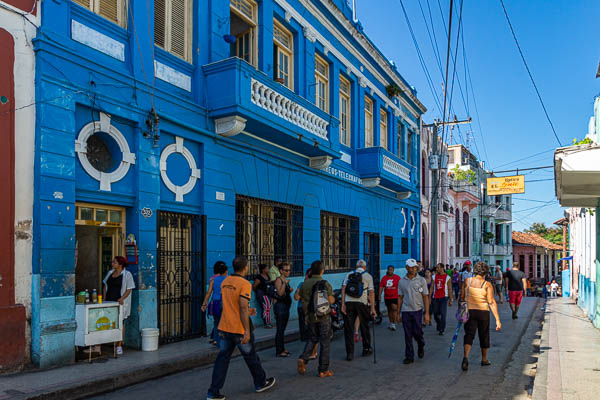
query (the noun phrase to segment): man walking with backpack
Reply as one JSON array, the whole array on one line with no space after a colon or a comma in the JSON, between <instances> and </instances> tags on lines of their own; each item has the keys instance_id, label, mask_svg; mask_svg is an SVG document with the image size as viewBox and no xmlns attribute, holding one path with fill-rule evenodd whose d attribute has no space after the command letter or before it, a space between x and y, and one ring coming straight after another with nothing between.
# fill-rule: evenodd
<instances>
[{"instance_id":1,"label":"man walking with backpack","mask_svg":"<svg viewBox=\"0 0 600 400\"><path fill-rule=\"evenodd\" d=\"M322 378L333 376L335 374L329 369L330 355L330 341L331 321L330 314L331 310L330 305L335 302L331 285L322 276L324 271L324 267L321 261L317 260L311 264L312 276L304 281L300 290L300 296L302 300L302 304L309 332L309 339L306 343L303 353L299 356L297 370L303 376L306 372L306 366L311 358L316 344L320 343L318 376Z\"/></svg>"},{"instance_id":2,"label":"man walking with backpack","mask_svg":"<svg viewBox=\"0 0 600 400\"><path fill-rule=\"evenodd\" d=\"M413 258L406 261L407 276L399 282L399 308L402 314L402 321L405 337L405 355L404 364L410 364L414 362L414 355L413 338L417 341L418 347L418 357L423 359L425 342L423 332L423 310L425 313L424 323L428 324L430 319L429 310L429 293L426 280L417 274L417 262Z\"/></svg>"},{"instance_id":3,"label":"man walking with backpack","mask_svg":"<svg viewBox=\"0 0 600 400\"><path fill-rule=\"evenodd\" d=\"M352 272L348 273L343 283L341 293L342 312L345 317L344 327L345 345L346 345L347 361L352 361L354 358L354 352L353 329L355 321L358 315L363 345L363 356L371 355L373 351L371 347L371 338L368 325L371 316L376 317L375 304L375 297L373 279L371 275L366 271L366 262L362 259L357 261L356 270Z\"/></svg>"}]
</instances>

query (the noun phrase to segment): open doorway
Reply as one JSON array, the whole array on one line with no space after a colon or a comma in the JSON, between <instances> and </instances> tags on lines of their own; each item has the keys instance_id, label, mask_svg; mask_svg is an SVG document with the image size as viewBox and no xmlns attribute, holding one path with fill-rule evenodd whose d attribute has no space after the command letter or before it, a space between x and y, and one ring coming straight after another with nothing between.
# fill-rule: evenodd
<instances>
[{"instance_id":1,"label":"open doorway","mask_svg":"<svg viewBox=\"0 0 600 400\"><path fill-rule=\"evenodd\" d=\"M115 256L124 254L125 209L120 207L83 203L76 203L76 251L75 284L76 293L87 289L91 292L95 289L102 294L102 280L111 268L111 262Z\"/></svg>"}]
</instances>

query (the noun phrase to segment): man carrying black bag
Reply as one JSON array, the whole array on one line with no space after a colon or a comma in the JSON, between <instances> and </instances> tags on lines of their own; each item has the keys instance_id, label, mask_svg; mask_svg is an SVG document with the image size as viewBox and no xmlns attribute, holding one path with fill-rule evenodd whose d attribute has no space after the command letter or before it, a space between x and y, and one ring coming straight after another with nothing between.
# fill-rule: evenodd
<instances>
[{"instance_id":1,"label":"man carrying black bag","mask_svg":"<svg viewBox=\"0 0 600 400\"><path fill-rule=\"evenodd\" d=\"M303 376L306 372L306 366L309 361L315 347L317 343L320 343L318 376L322 378L333 376L335 374L329 369L331 329L330 307L335 301L331 285L321 277L324 271L324 267L321 261L317 260L311 264L312 276L304 281L300 290L300 294L302 301L303 310L306 316L309 332L309 339L306 343L303 353L299 357L297 366L298 372Z\"/></svg>"},{"instance_id":2,"label":"man carrying black bag","mask_svg":"<svg viewBox=\"0 0 600 400\"><path fill-rule=\"evenodd\" d=\"M345 345L346 345L347 361L352 361L354 358L354 333L353 331L356 318L359 318L361 336L362 336L363 349L362 356L369 356L373 351L371 347L371 337L368 324L371 316L375 317L377 314L375 310L375 296L373 280L372 276L366 271L366 262L363 260L358 260L356 266L356 270L347 274L342 287L342 312L345 317L344 327Z\"/></svg>"}]
</instances>

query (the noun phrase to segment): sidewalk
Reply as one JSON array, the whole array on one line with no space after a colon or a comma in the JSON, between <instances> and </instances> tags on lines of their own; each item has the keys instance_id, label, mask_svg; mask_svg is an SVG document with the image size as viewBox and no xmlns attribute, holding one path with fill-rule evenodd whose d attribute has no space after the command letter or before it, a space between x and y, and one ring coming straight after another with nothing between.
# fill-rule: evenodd
<instances>
[{"instance_id":1,"label":"sidewalk","mask_svg":"<svg viewBox=\"0 0 600 400\"><path fill-rule=\"evenodd\" d=\"M72 365L46 370L36 371L0 377L0 400L51 399L77 399L108 391L209 364L214 361L218 352L216 348L208 343L208 338L199 338L161 346L156 352L147 352L125 349L125 353L117 359L110 358L103 362L79 362ZM256 328L255 341L258 350L274 346L275 329ZM286 341L296 340L300 336L293 320L286 332Z\"/></svg>"},{"instance_id":2,"label":"sidewalk","mask_svg":"<svg viewBox=\"0 0 600 400\"><path fill-rule=\"evenodd\" d=\"M600 394L600 330L594 328L581 309L569 298L548 299L545 316L540 348L540 353L532 398L536 400L573 399L598 399Z\"/></svg>"}]
</instances>

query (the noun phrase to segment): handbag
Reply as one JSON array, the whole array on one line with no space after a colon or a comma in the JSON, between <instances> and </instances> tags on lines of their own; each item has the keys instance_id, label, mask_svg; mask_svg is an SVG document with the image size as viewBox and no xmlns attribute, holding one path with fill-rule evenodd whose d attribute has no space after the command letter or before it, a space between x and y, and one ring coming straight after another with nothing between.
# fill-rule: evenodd
<instances>
[{"instance_id":1,"label":"handbag","mask_svg":"<svg viewBox=\"0 0 600 400\"><path fill-rule=\"evenodd\" d=\"M456 313L456 317L459 322L464 324L465 323L469 320L469 313L467 300L469 293L470 286L472 278L471 278L468 285L465 298L465 301L460 304Z\"/></svg>"}]
</instances>

